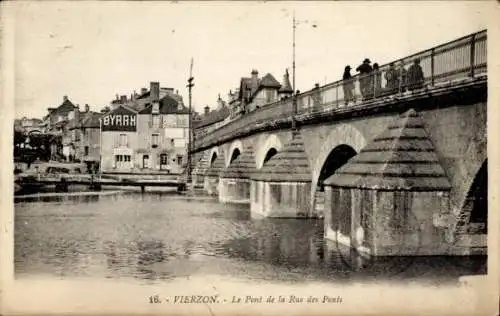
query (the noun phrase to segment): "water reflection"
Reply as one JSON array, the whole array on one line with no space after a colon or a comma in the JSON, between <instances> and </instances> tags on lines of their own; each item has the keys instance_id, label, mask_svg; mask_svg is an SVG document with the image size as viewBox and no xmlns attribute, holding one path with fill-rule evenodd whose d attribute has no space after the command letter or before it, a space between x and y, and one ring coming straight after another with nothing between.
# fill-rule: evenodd
<instances>
[{"instance_id":1,"label":"water reflection","mask_svg":"<svg viewBox=\"0 0 500 316\"><path fill-rule=\"evenodd\" d=\"M323 220L267 219L256 220L251 218L248 206L221 204L211 201L165 193L155 194L126 193L128 194L78 197L66 197L58 203L47 203L43 201L16 204L15 217L15 265L16 277L42 273L69 278L79 275L109 278L135 278L143 280L167 280L177 277L187 277L197 274L214 274L255 279L290 281L309 280L334 281L371 280L402 280L415 279L435 282L454 281L462 274L485 273L485 258L468 258L468 263L461 258L451 257L429 257L366 259L347 249L342 249L323 240Z\"/></svg>"}]
</instances>

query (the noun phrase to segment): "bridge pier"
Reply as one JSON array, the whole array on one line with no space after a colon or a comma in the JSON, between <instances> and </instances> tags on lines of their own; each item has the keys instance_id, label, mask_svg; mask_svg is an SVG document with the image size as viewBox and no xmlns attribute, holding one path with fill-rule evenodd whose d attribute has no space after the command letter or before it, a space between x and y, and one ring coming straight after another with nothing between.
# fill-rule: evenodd
<instances>
[{"instance_id":1,"label":"bridge pier","mask_svg":"<svg viewBox=\"0 0 500 316\"><path fill-rule=\"evenodd\" d=\"M293 218L316 217L315 214L309 213L311 184L310 167L300 132L294 132L291 142L285 145L282 151L271 157L263 167L252 175L251 200L251 205L250 205L252 216L259 217L274 217Z\"/></svg>"},{"instance_id":2,"label":"bridge pier","mask_svg":"<svg viewBox=\"0 0 500 316\"><path fill-rule=\"evenodd\" d=\"M204 188L204 185L205 175L207 171L208 167L208 160L207 153L204 153L200 159L196 162L192 175L192 187L195 188L199 189L200 188Z\"/></svg>"},{"instance_id":3,"label":"bridge pier","mask_svg":"<svg viewBox=\"0 0 500 316\"><path fill-rule=\"evenodd\" d=\"M227 168L221 171L219 183L219 201L223 203L240 203L245 204L250 203L250 183L249 174L255 170L255 158L253 152L253 148L250 146L244 149L242 154L236 157Z\"/></svg>"},{"instance_id":4,"label":"bridge pier","mask_svg":"<svg viewBox=\"0 0 500 316\"><path fill-rule=\"evenodd\" d=\"M219 176L217 175L206 175L204 179L204 189L209 195L214 196L218 196L219 192Z\"/></svg>"},{"instance_id":5,"label":"bridge pier","mask_svg":"<svg viewBox=\"0 0 500 316\"><path fill-rule=\"evenodd\" d=\"M214 196L219 196L219 175L224 167L224 159L223 155L219 155L215 160L208 169L204 177L204 189L209 195Z\"/></svg>"},{"instance_id":6,"label":"bridge pier","mask_svg":"<svg viewBox=\"0 0 500 316\"><path fill-rule=\"evenodd\" d=\"M249 203L250 199L250 179L244 179L232 178L234 179L220 178L219 197L219 201L222 203L243 203L241 204Z\"/></svg>"},{"instance_id":7,"label":"bridge pier","mask_svg":"<svg viewBox=\"0 0 500 316\"><path fill-rule=\"evenodd\" d=\"M307 211L310 202L309 198L310 194L310 183L286 182L272 182L253 180L251 182L251 210L252 216L257 217L292 218L304 218L309 216Z\"/></svg>"},{"instance_id":8,"label":"bridge pier","mask_svg":"<svg viewBox=\"0 0 500 316\"><path fill-rule=\"evenodd\" d=\"M332 176L325 181L325 238L350 247L362 253L367 253L374 256L396 256L441 255L448 254L450 248L445 239L445 230L434 223L435 215L450 212L450 192L451 186L440 164L432 144L427 137L422 119L415 111L410 110L389 126L385 132L378 136Z\"/></svg>"}]
</instances>

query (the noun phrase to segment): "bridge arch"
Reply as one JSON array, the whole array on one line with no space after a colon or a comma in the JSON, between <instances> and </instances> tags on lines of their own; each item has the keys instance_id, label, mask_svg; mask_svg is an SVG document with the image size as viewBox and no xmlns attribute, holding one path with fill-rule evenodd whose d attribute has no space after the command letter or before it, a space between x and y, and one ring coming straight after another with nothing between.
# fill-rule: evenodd
<instances>
[{"instance_id":1,"label":"bridge arch","mask_svg":"<svg viewBox=\"0 0 500 316\"><path fill-rule=\"evenodd\" d=\"M263 145L258 147L256 154L256 163L257 169L260 169L264 164L268 160L277 153L282 150L283 144L279 137L274 134L270 134L263 143Z\"/></svg>"},{"instance_id":2,"label":"bridge arch","mask_svg":"<svg viewBox=\"0 0 500 316\"><path fill-rule=\"evenodd\" d=\"M240 155L243 151L243 145L241 141L239 140L235 140L233 143L232 142L225 158L225 163L226 169L230 164L230 163Z\"/></svg>"},{"instance_id":3,"label":"bridge arch","mask_svg":"<svg viewBox=\"0 0 500 316\"><path fill-rule=\"evenodd\" d=\"M210 168L213 164L216 158L220 155L219 151L217 147L215 147L211 149L208 156L208 167Z\"/></svg>"},{"instance_id":4,"label":"bridge arch","mask_svg":"<svg viewBox=\"0 0 500 316\"><path fill-rule=\"evenodd\" d=\"M359 152L362 148L366 146L366 139L356 128L348 124L343 124L334 128L325 139L312 165L311 202L311 212L314 212L314 208L316 203L315 198L318 187L318 183L320 176L325 178L330 176L337 169Z\"/></svg>"},{"instance_id":5,"label":"bridge arch","mask_svg":"<svg viewBox=\"0 0 500 316\"><path fill-rule=\"evenodd\" d=\"M487 233L488 215L488 180L487 159L482 162L470 182L461 208L461 213L468 213L468 223L463 223L466 227L470 223L476 226L474 230L479 233Z\"/></svg>"}]
</instances>

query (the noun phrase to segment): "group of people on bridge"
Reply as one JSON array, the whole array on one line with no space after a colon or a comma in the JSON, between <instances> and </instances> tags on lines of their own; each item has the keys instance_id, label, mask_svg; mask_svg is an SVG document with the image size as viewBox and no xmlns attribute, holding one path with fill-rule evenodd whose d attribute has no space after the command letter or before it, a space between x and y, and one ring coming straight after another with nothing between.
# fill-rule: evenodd
<instances>
[{"instance_id":1,"label":"group of people on bridge","mask_svg":"<svg viewBox=\"0 0 500 316\"><path fill-rule=\"evenodd\" d=\"M366 58L361 65L356 68L356 71L359 72L359 84L360 90L363 100L370 99L375 97L408 91L412 91L423 88L424 84L424 75L419 58L414 59L413 63L406 71L403 61L400 62L397 69L394 62L389 64L389 68L385 72L384 77L386 80L386 86L382 88L382 73L377 62L372 65L370 60ZM355 80L350 73L351 69L350 65L346 65L343 76L343 87L345 104L355 101Z\"/></svg>"}]
</instances>

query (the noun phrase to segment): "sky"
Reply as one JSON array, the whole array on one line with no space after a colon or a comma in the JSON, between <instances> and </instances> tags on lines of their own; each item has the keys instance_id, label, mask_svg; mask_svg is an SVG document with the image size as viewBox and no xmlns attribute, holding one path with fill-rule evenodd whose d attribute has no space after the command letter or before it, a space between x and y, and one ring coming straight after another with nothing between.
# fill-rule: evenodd
<instances>
[{"instance_id":1,"label":"sky","mask_svg":"<svg viewBox=\"0 0 500 316\"><path fill-rule=\"evenodd\" d=\"M296 35L296 85L298 90L307 91L317 83L323 84L341 79L345 65L357 66L365 57L382 64L483 29L488 28L490 4L472 1L353 2L169 2L73 2L10 2L9 14L15 17L14 50L15 104L14 117L43 117L48 107L57 107L66 95L83 109L84 104L97 111L109 104L116 94L129 94L149 85L149 81L159 81L162 87L171 87L179 91L187 104L188 92L186 87L191 57L194 61L193 107L200 112L206 104L214 108L219 93L225 100L230 89L238 88L240 77L249 76L252 69L258 69L260 77L270 72L281 82L286 68L292 69L292 11L299 21L310 21L298 25Z\"/></svg>"}]
</instances>

